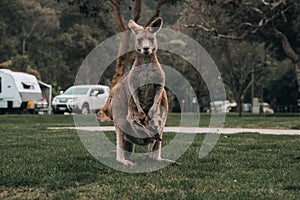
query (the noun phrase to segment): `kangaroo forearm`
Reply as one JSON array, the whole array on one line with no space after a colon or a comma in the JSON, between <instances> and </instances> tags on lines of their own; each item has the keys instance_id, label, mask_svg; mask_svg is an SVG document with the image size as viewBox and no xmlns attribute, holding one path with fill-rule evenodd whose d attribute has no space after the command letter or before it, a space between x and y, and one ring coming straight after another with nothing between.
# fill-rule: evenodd
<instances>
[{"instance_id":1,"label":"kangaroo forearm","mask_svg":"<svg viewBox=\"0 0 300 200\"><path fill-rule=\"evenodd\" d=\"M161 86L160 85L156 92L153 103L153 105L157 105L160 104L160 103L162 96L164 88Z\"/></svg>"}]
</instances>

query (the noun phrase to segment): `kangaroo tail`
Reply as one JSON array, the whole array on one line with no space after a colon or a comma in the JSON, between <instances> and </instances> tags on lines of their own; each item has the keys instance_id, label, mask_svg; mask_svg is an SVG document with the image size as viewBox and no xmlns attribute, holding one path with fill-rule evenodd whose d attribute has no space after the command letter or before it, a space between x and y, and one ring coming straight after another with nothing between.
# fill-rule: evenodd
<instances>
[{"instance_id":1,"label":"kangaroo tail","mask_svg":"<svg viewBox=\"0 0 300 200\"><path fill-rule=\"evenodd\" d=\"M108 99L107 99L106 103L103 108L101 108L99 112L97 114L97 119L99 122L112 121L113 119L112 114L110 108L111 97L110 95Z\"/></svg>"}]
</instances>

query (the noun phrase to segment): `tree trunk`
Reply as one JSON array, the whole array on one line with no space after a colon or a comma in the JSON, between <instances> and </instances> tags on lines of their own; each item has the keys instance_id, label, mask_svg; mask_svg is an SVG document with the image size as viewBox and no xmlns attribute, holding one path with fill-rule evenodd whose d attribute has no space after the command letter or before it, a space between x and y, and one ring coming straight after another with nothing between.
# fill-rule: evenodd
<instances>
[{"instance_id":1,"label":"tree trunk","mask_svg":"<svg viewBox=\"0 0 300 200\"><path fill-rule=\"evenodd\" d=\"M131 31L125 31L127 32L123 32L122 35L121 41L119 47L118 53L118 57L116 61L115 72L112 80L111 87L112 88L113 88L122 76L129 62L132 58L132 53L124 53L127 52L129 48L130 32Z\"/></svg>"},{"instance_id":2,"label":"tree trunk","mask_svg":"<svg viewBox=\"0 0 300 200\"><path fill-rule=\"evenodd\" d=\"M241 117L242 115L242 106L244 101L243 96L239 96L241 97L238 97L237 104L237 108L238 116Z\"/></svg>"},{"instance_id":3,"label":"tree trunk","mask_svg":"<svg viewBox=\"0 0 300 200\"><path fill-rule=\"evenodd\" d=\"M129 62L132 58L132 53L128 53L124 54L128 49L129 48L129 44L128 44L130 36L130 32L127 31L126 33L123 33L118 53L119 55L116 62L115 72L112 81L111 87L112 89L122 76ZM120 1L118 0L112 0L111 2L113 3L114 7L114 14L117 24L121 31L125 31L128 30L127 25L125 26L122 19L120 9ZM153 15L147 23L146 26L148 26L155 18L159 16L160 12L160 8L167 2L164 0L159 0L156 5L154 14ZM136 22L140 19L141 5L141 0L136 0L135 3L134 13L132 19Z\"/></svg>"},{"instance_id":4,"label":"tree trunk","mask_svg":"<svg viewBox=\"0 0 300 200\"><path fill-rule=\"evenodd\" d=\"M22 55L25 55L26 53L26 39L23 39L22 44Z\"/></svg>"},{"instance_id":5,"label":"tree trunk","mask_svg":"<svg viewBox=\"0 0 300 200\"><path fill-rule=\"evenodd\" d=\"M297 60L294 64L296 72L298 87L298 98L300 98L300 59L298 59L298 62Z\"/></svg>"},{"instance_id":6,"label":"tree trunk","mask_svg":"<svg viewBox=\"0 0 300 200\"><path fill-rule=\"evenodd\" d=\"M298 90L298 94L299 96L300 88L300 56L295 52L287 38L283 33L275 28L273 28L273 31L275 35L278 39L280 39L284 52L289 59L291 60L294 65L297 78Z\"/></svg>"}]
</instances>

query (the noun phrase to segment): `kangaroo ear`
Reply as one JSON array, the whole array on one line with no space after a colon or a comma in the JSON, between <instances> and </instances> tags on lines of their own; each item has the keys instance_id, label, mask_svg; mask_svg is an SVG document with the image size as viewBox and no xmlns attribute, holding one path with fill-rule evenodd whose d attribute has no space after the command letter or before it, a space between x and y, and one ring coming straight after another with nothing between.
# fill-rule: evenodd
<instances>
[{"instance_id":1,"label":"kangaroo ear","mask_svg":"<svg viewBox=\"0 0 300 200\"><path fill-rule=\"evenodd\" d=\"M158 33L156 32L160 31L161 28L163 24L163 19L160 17L156 19L152 22L151 23L148 27L148 30L152 33Z\"/></svg>"},{"instance_id":2,"label":"kangaroo ear","mask_svg":"<svg viewBox=\"0 0 300 200\"><path fill-rule=\"evenodd\" d=\"M131 30L132 32L136 34L138 32L136 31L143 30L143 27L139 25L134 21L133 20L129 20L128 25L128 26Z\"/></svg>"}]
</instances>

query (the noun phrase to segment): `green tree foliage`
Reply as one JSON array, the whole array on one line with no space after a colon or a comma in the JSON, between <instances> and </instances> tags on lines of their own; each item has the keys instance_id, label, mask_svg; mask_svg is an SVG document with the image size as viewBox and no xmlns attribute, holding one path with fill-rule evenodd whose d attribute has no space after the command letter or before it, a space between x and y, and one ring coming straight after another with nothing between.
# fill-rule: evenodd
<instances>
[{"instance_id":1,"label":"green tree foliage","mask_svg":"<svg viewBox=\"0 0 300 200\"><path fill-rule=\"evenodd\" d=\"M44 81L54 85L56 91L66 88L73 84L76 73L84 58L92 49L109 35L113 29L109 28L104 21L110 16L99 17L95 19L88 18L80 14L77 9L65 4L40 0L5 0L0 2L0 63L11 63L11 66L5 66L15 70L28 72L36 74ZM27 62L20 62L16 63L17 60L22 60Z\"/></svg>"},{"instance_id":2,"label":"green tree foliage","mask_svg":"<svg viewBox=\"0 0 300 200\"><path fill-rule=\"evenodd\" d=\"M2 62L6 61L12 57L13 55L17 54L20 49L18 38L21 32L20 25L20 24L25 17L25 15L23 12L23 7L21 2L17 0L13 0L9 1L8 0L4 1L0 1L0 33L1 31L0 38L0 61Z\"/></svg>"},{"instance_id":3,"label":"green tree foliage","mask_svg":"<svg viewBox=\"0 0 300 200\"><path fill-rule=\"evenodd\" d=\"M40 0L4 0L0 2L0 64L3 63L2 67L9 67L14 70L32 72L35 70L40 74L39 77L44 81L53 85L56 92L73 84L77 71L83 60L92 49L102 41L108 37L120 31L112 14L114 7L114 0L110 1L90 0L62 0L58 1ZM155 12L155 4L162 3L171 5L181 0L175 0L161 1L148 2L142 5L144 12L142 17L145 20ZM132 17L131 14L126 16L134 7L135 1L124 0L120 1L122 13L125 21ZM9 66L6 64L15 65L15 60L23 60L23 66ZM108 70L108 75L112 77L113 70ZM168 9L164 8L166 13L173 13ZM170 21L175 19L168 15Z\"/></svg>"},{"instance_id":4,"label":"green tree foliage","mask_svg":"<svg viewBox=\"0 0 300 200\"><path fill-rule=\"evenodd\" d=\"M272 51L276 53L277 59L288 59L293 63L300 91L300 50L299 29L300 25L299 21L300 17L300 2L297 0L252 0L247 1L233 0L204 0L199 3L198 1L190 1L197 5L196 7L190 6L190 13L193 13L195 20L186 22L186 27L190 27L197 28L218 38L237 40L257 41L265 43Z\"/></svg>"},{"instance_id":5,"label":"green tree foliage","mask_svg":"<svg viewBox=\"0 0 300 200\"><path fill-rule=\"evenodd\" d=\"M266 55L262 44L257 43L253 43L234 41L228 41L223 47L224 51L221 55L221 58L219 62L219 68L221 71L224 82L228 88L227 96L232 97L237 104L237 110L240 116L242 115L242 105L244 102L247 93L249 94L251 87L255 85L259 85L263 80L264 76L268 70L266 67L265 59ZM252 97L257 97L254 93Z\"/></svg>"},{"instance_id":6,"label":"green tree foliage","mask_svg":"<svg viewBox=\"0 0 300 200\"><path fill-rule=\"evenodd\" d=\"M263 67L262 71L272 70L274 63L268 64L268 56L278 60L289 59L295 67L300 54L300 40L299 33L300 27L299 2L294 0L254 0L246 1L226 0L202 1L192 0L187 1L179 0L165 0L143 1L140 7L135 6L137 1L127 0L27 0L0 0L0 66L20 71L25 71L36 74L42 80L53 85L56 92L73 84L77 71L86 55L97 45L106 38L121 31L115 18L115 3L119 1L121 20L126 26L127 21L134 17L135 8L141 8L140 16L136 16L140 24L146 24L153 17L159 15L164 18L164 27L171 27L188 34L202 44L221 68L229 96L234 100L239 96L249 100L249 89L248 85L251 81L249 68L259 59L252 54L248 57L245 50L260 52L255 45L251 47L251 44L260 44L265 45L265 60L260 62ZM199 99L208 95L205 86L201 78L188 63L167 52L159 52L164 64L174 67L187 78L194 87ZM278 103L290 103L285 100L281 100L280 93L282 88L276 89L276 95L273 89L278 81L283 82L289 78L298 73L289 72L287 77L286 71L280 73L276 79L267 78L272 75L267 73L263 81L259 80L260 71L255 71L256 75L255 84L256 92L255 96L264 93L265 99L270 101L275 98ZM248 90L242 94L235 89L242 82ZM113 75L113 69L108 69L106 75L105 84ZM221 39L239 40L245 42L225 42ZM180 45L181 41L171 41L180 48L187 48ZM247 61L247 70L243 70L243 61ZM289 88L284 91L291 91L294 100L294 94ZM234 72L235 76L230 79L230 75ZM235 86L231 85L235 81Z\"/></svg>"},{"instance_id":7,"label":"green tree foliage","mask_svg":"<svg viewBox=\"0 0 300 200\"><path fill-rule=\"evenodd\" d=\"M269 82L265 87L265 92L264 90L265 96L265 100L275 105L293 105L297 104L297 93L294 92L297 88L297 82L295 74L295 72L292 67L288 67L290 68L283 74L278 78L274 80L269 81Z\"/></svg>"},{"instance_id":8,"label":"green tree foliage","mask_svg":"<svg viewBox=\"0 0 300 200\"><path fill-rule=\"evenodd\" d=\"M252 79L243 77L248 70L244 70L243 63L235 64L240 58L249 63L253 62L248 60L246 54L242 53L247 50L249 53L254 50L254 52L258 56L262 55L261 51L257 51L257 45L252 48L240 48L234 45L228 45L229 43L234 43L234 41L240 41L235 43L248 43L248 45L255 43L264 45L265 58L263 62L259 64L264 76L262 80L257 79L258 72L255 72L255 78L254 82L255 93L254 96L268 101L271 101L270 95L269 97L266 91L270 92L272 89L266 88L270 86L269 81L272 80L273 83L277 81L285 74L278 73L276 76L280 76L275 81L273 77L271 77L273 73L265 73L274 71L275 68L285 68L286 69L287 65L282 65L280 62L270 63L270 60L289 60L294 65L294 74L298 81L298 85L300 85L300 49L299 49L300 40L299 34L300 21L298 20L300 16L299 13L300 4L296 0L249 0L249 1L240 1L240 0L203 0L203 1L191 0L185 5L183 17L180 19L181 29L198 40L208 50L218 65L220 66L226 84L229 98L234 97L233 100L238 101L234 94L240 93L237 86L242 82L245 83ZM297 96L297 89L290 91L290 96ZM251 102L249 90L244 98ZM241 72L236 73L238 76L230 77L230 74L237 70ZM225 72L222 70L228 68L228 69L235 68L236 70L228 70ZM281 92L280 90L277 93L276 98L279 98ZM266 98L263 97L263 93L266 96ZM233 53L240 49L239 52Z\"/></svg>"}]
</instances>

